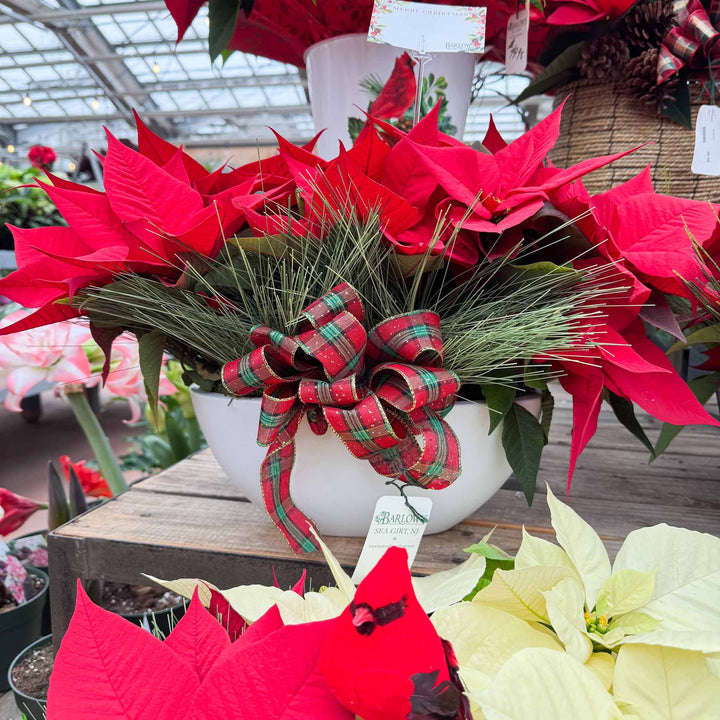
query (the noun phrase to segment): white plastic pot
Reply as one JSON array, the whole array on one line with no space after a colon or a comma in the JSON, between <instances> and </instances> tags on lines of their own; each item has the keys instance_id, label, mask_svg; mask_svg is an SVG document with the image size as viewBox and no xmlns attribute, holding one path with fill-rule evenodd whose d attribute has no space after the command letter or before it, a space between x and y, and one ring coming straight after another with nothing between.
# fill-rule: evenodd
<instances>
[{"instance_id":1,"label":"white plastic pot","mask_svg":"<svg viewBox=\"0 0 720 720\"><path fill-rule=\"evenodd\" d=\"M329 535L365 536L369 528L376 502L380 496L397 493L397 489L385 487L386 478L376 473L369 462L354 458L331 430L321 436L314 435L304 419L296 436L296 458L291 478L291 494L296 505L314 521L321 533ZM433 498L433 508L426 533L437 533L449 529L473 513L503 485L511 473L501 442L502 426L488 436L489 412L485 404L458 401L446 418L458 437L461 453L462 473L451 486L442 490L426 490L408 486L407 494ZM208 393L193 386L191 394L198 421L217 460L230 479L251 502L263 505L258 471L267 449L257 445L256 441L261 399L257 398L241 398L230 400L220 393ZM540 413L540 397L528 396L517 401L536 416Z\"/></svg>"},{"instance_id":2,"label":"white plastic pot","mask_svg":"<svg viewBox=\"0 0 720 720\"><path fill-rule=\"evenodd\" d=\"M317 153L328 160L338 155L338 140L348 148L353 145L348 130L348 119L352 117L365 119L363 112L368 109L370 97L361 84L372 75L385 83L393 71L395 60L406 51L392 46L369 42L366 34L349 34L335 37L312 45L305 54L310 101L316 130L325 130L318 143ZM476 56L468 53L435 53L426 66L425 74L433 73L437 77L444 77L447 82L446 97L448 101L447 115L457 129L454 134L458 139L462 139L470 98Z\"/></svg>"}]
</instances>

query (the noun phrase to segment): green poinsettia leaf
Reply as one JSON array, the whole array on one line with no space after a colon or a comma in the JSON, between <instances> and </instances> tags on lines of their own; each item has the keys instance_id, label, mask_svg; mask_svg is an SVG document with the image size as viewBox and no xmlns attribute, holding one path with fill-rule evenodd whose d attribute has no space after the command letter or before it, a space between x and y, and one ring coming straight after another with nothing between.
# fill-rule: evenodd
<instances>
[{"instance_id":1,"label":"green poinsettia leaf","mask_svg":"<svg viewBox=\"0 0 720 720\"><path fill-rule=\"evenodd\" d=\"M541 418L540 423L545 435L545 439L546 445L549 440L549 434L554 411L554 398L549 389L546 386L543 390L541 408Z\"/></svg>"},{"instance_id":2,"label":"green poinsettia leaf","mask_svg":"<svg viewBox=\"0 0 720 720\"><path fill-rule=\"evenodd\" d=\"M520 405L513 403L504 419L502 435L502 443L509 463L530 506L535 493L535 487L542 451L545 445L546 437L544 429L534 415Z\"/></svg>"},{"instance_id":3,"label":"green poinsettia leaf","mask_svg":"<svg viewBox=\"0 0 720 720\"><path fill-rule=\"evenodd\" d=\"M572 44L562 52L539 73L515 100L517 104L534 96L547 92L576 79L578 74L577 67L585 41Z\"/></svg>"},{"instance_id":4,"label":"green poinsettia leaf","mask_svg":"<svg viewBox=\"0 0 720 720\"><path fill-rule=\"evenodd\" d=\"M713 395L717 391L720 380L720 372L715 372L695 378L687 383L688 385L700 403L703 405L708 402ZM657 457L665 451L672 441L685 427L681 425L673 425L669 423L664 423L654 449L654 457Z\"/></svg>"},{"instance_id":5,"label":"green poinsettia leaf","mask_svg":"<svg viewBox=\"0 0 720 720\"><path fill-rule=\"evenodd\" d=\"M515 387L496 384L484 384L480 386L487 402L490 418L490 424L488 434L491 435L509 411L513 404L517 391Z\"/></svg>"},{"instance_id":6,"label":"green poinsettia leaf","mask_svg":"<svg viewBox=\"0 0 720 720\"><path fill-rule=\"evenodd\" d=\"M510 570L514 569L515 561L513 557L509 555L500 548L483 541L481 541L465 549L466 552L481 556L485 558L485 569L475 586L463 599L467 601L472 600L478 592L490 584L496 570Z\"/></svg>"},{"instance_id":7,"label":"green poinsettia leaf","mask_svg":"<svg viewBox=\"0 0 720 720\"><path fill-rule=\"evenodd\" d=\"M209 0L209 35L208 40L211 63L226 50L234 32L239 11L239 5L238 0Z\"/></svg>"},{"instance_id":8,"label":"green poinsettia leaf","mask_svg":"<svg viewBox=\"0 0 720 720\"><path fill-rule=\"evenodd\" d=\"M141 335L138 344L139 361L149 405L154 415L157 411L159 382L166 339L166 334L157 330Z\"/></svg>"},{"instance_id":9,"label":"green poinsettia leaf","mask_svg":"<svg viewBox=\"0 0 720 720\"><path fill-rule=\"evenodd\" d=\"M661 112L663 116L692 130L692 124L691 105L688 84L685 78L681 77L677 85L674 98Z\"/></svg>"},{"instance_id":10,"label":"green poinsettia leaf","mask_svg":"<svg viewBox=\"0 0 720 720\"><path fill-rule=\"evenodd\" d=\"M514 565L514 558L499 547L490 544L483 540L464 549L464 552L480 555L490 560L500 561L506 563L510 563L507 569L511 569Z\"/></svg>"},{"instance_id":11,"label":"green poinsettia leaf","mask_svg":"<svg viewBox=\"0 0 720 720\"><path fill-rule=\"evenodd\" d=\"M606 398L614 413L619 422L641 442L649 451L651 455L651 461L655 456L655 451L651 442L645 433L636 417L634 407L631 402L607 389L607 394Z\"/></svg>"},{"instance_id":12,"label":"green poinsettia leaf","mask_svg":"<svg viewBox=\"0 0 720 720\"><path fill-rule=\"evenodd\" d=\"M688 345L714 343L720 343L720 325L717 324L704 327L694 331L687 336L684 342L680 341L671 346L668 352L672 352L683 349Z\"/></svg>"}]
</instances>

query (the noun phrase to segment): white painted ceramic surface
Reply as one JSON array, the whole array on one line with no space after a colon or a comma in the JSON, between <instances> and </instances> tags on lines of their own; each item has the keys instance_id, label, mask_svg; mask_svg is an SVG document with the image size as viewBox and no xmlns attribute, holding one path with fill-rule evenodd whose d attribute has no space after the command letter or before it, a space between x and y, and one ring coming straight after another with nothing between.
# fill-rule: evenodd
<instances>
[{"instance_id":1,"label":"white painted ceramic surface","mask_svg":"<svg viewBox=\"0 0 720 720\"><path fill-rule=\"evenodd\" d=\"M304 420L296 436L296 459L291 482L292 497L299 508L315 521L320 531L328 535L363 536L367 533L377 499L383 495L397 493L395 489L384 484L387 479L377 474L368 462L354 458L332 431L317 437ZM488 437L489 413L486 405L459 401L446 417L460 442L462 473L450 487L435 491L409 487L406 494L432 497L433 508L427 533L436 533L449 529L473 513L499 489L511 474L501 443L502 426ZM261 398L242 398L231 400L219 393L207 393L193 386L191 394L198 420L210 447L222 468L236 485L253 503L263 504L258 471L267 449L257 445L256 440ZM530 396L518 401L537 416L540 411L540 397Z\"/></svg>"},{"instance_id":2,"label":"white painted ceramic surface","mask_svg":"<svg viewBox=\"0 0 720 720\"><path fill-rule=\"evenodd\" d=\"M392 72L396 58L403 54L403 49L381 44L368 42L366 34L350 34L335 37L312 45L305 53L310 100L316 131L325 130L317 145L317 153L328 160L338 155L338 140L348 149L352 144L348 130L348 117L365 118L361 110L367 110L370 98L360 84L372 74L385 82ZM468 53L435 53L426 66L426 73L445 77L447 84L448 114L457 130L455 137L462 139L470 98L476 56Z\"/></svg>"}]
</instances>

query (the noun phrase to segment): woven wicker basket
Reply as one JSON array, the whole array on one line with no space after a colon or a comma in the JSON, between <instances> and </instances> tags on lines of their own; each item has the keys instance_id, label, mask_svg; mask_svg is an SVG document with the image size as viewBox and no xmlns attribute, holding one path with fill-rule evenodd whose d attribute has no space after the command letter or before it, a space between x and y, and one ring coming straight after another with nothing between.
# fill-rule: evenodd
<instances>
[{"instance_id":1,"label":"woven wicker basket","mask_svg":"<svg viewBox=\"0 0 720 720\"><path fill-rule=\"evenodd\" d=\"M558 167L565 168L591 157L612 154L651 141L655 142L583 178L583 183L591 194L602 192L631 178L652 162L651 172L655 190L660 193L707 201L720 202L720 177L694 175L691 170L695 133L672 121L654 115L637 99L617 91L614 83L595 83L588 81L579 81L563 86L555 96L555 107L568 97L563 112L559 139L549 157ZM693 81L690 88L692 107L693 129L699 106L700 81Z\"/></svg>"}]
</instances>

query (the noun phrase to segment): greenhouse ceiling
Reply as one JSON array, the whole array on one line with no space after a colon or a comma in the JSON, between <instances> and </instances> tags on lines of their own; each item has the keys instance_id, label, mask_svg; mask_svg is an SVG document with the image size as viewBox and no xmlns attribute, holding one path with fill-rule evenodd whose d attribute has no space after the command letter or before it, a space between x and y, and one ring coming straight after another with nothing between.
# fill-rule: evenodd
<instances>
[{"instance_id":1,"label":"greenhouse ceiling","mask_svg":"<svg viewBox=\"0 0 720 720\"><path fill-rule=\"evenodd\" d=\"M102 124L120 136L130 136L133 107L158 133L190 146L234 146L272 143L268 125L295 142L307 139L314 133L303 72L293 66L235 52L224 65L210 63L207 52L207 13L204 7L179 46L175 46L176 28L162 0L115 1L109 0L0 0L0 159L12 160L11 155L37 142L53 145L61 156L72 157L89 146L103 145ZM503 78L484 89L470 111L465 140L479 139L484 132L489 112L494 112L500 128L511 138L523 131L523 122L516 109L502 109L519 78Z\"/></svg>"}]
</instances>

